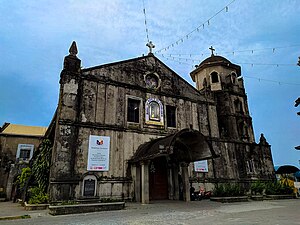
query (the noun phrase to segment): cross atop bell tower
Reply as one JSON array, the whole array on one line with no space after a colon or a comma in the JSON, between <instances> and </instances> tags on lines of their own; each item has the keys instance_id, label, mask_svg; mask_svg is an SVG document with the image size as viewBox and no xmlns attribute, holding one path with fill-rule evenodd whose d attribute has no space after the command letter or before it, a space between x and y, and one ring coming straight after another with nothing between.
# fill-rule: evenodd
<instances>
[{"instance_id":1,"label":"cross atop bell tower","mask_svg":"<svg viewBox=\"0 0 300 225\"><path fill-rule=\"evenodd\" d=\"M214 56L214 52L215 50L212 45L209 49L211 50L211 56Z\"/></svg>"}]
</instances>

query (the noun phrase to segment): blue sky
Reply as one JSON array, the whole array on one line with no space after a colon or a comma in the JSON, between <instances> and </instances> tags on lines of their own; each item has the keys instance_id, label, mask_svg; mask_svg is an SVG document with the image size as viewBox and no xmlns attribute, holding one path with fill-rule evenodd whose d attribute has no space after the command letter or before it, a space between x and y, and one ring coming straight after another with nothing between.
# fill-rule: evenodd
<instances>
[{"instance_id":1,"label":"blue sky","mask_svg":"<svg viewBox=\"0 0 300 225\"><path fill-rule=\"evenodd\" d=\"M300 117L296 115L298 109L294 107L294 101L299 97L300 77L300 67L296 65L300 51L300 5L298 0L232 0L217 0L213 1L203 0L144 0L145 3L149 36L156 46L154 52L165 48L174 42L174 46L155 55L190 83L194 84L189 75L194 65L210 56L209 47L213 45L217 53L242 66L243 75L256 138L258 141L260 133L264 133L272 148L273 157L275 165L288 164L299 166L300 152L293 148L300 144ZM29 125L48 126L58 103L59 77L64 57L67 53L72 40L76 40L83 67L88 67L140 56L147 53L143 8L142 0L123 1L119 0L66 0L62 1L46 0L12 0L0 2L0 52L1 56L0 67L0 124L6 122ZM225 9L207 23L208 19L229 4L227 13ZM199 26L201 30L193 32L187 39L186 35ZM183 37L183 42L175 43ZM259 64L276 64L274 65L257 65Z\"/></svg>"}]
</instances>

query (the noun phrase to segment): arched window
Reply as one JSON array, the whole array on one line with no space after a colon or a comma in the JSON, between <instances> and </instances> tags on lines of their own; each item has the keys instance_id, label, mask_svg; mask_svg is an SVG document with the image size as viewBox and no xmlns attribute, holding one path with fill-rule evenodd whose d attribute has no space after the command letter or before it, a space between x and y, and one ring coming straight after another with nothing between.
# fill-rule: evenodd
<instances>
[{"instance_id":1,"label":"arched window","mask_svg":"<svg viewBox=\"0 0 300 225\"><path fill-rule=\"evenodd\" d=\"M160 108L159 104L155 101L153 101L149 103L149 115L150 113L149 118L151 120L160 121Z\"/></svg>"},{"instance_id":2,"label":"arched window","mask_svg":"<svg viewBox=\"0 0 300 225\"><path fill-rule=\"evenodd\" d=\"M219 77L217 72L212 72L210 76L211 76L211 82L214 83L218 83L219 81Z\"/></svg>"},{"instance_id":3,"label":"arched window","mask_svg":"<svg viewBox=\"0 0 300 225\"><path fill-rule=\"evenodd\" d=\"M145 106L145 120L146 124L153 125L160 125L160 126L164 125L164 119L163 114L164 116L163 107L161 101L155 98L150 98L146 101Z\"/></svg>"}]
</instances>

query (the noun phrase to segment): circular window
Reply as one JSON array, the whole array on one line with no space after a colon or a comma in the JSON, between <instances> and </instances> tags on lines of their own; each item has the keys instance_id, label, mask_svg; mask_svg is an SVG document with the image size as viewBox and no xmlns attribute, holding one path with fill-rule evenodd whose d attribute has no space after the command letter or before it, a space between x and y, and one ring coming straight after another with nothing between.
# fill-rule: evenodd
<instances>
[{"instance_id":1,"label":"circular window","mask_svg":"<svg viewBox=\"0 0 300 225\"><path fill-rule=\"evenodd\" d=\"M145 78L146 86L147 88L154 89L158 87L158 80L157 76L156 76L153 74L148 74L148 76L147 74Z\"/></svg>"}]
</instances>

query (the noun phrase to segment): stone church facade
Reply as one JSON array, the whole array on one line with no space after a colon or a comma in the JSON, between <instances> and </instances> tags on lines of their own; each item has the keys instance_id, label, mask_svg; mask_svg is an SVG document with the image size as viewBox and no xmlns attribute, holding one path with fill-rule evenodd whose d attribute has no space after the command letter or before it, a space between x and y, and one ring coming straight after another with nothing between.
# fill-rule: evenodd
<instances>
[{"instance_id":1,"label":"stone church facade","mask_svg":"<svg viewBox=\"0 0 300 225\"><path fill-rule=\"evenodd\" d=\"M269 180L275 178L270 146L262 135L258 144L255 142L251 118L249 112L240 66L233 64L223 57L213 55L202 62L190 74L196 85L196 89L168 67L151 53L146 56L89 68L81 69L81 61L77 57L76 43L74 41L64 61L64 66L60 76L60 90L58 108L47 132L53 141L52 164L50 174L50 197L52 202L72 199L97 198L109 198L130 199L144 203L159 199L182 199L188 202L190 185L201 186L211 190L216 183L233 182L246 186L254 180ZM207 160L208 172L195 172L194 161ZM103 156L98 151L107 151Z\"/></svg>"}]
</instances>

